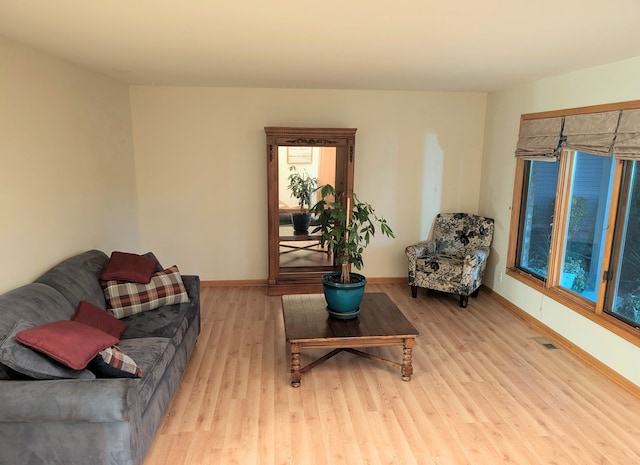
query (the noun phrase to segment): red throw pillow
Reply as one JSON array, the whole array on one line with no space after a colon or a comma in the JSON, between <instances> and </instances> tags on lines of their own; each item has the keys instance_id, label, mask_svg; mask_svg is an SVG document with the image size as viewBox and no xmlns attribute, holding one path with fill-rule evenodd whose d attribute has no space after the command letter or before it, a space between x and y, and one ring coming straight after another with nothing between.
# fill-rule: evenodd
<instances>
[{"instance_id":1,"label":"red throw pillow","mask_svg":"<svg viewBox=\"0 0 640 465\"><path fill-rule=\"evenodd\" d=\"M151 279L158 261L141 255L129 253L114 251L111 255L110 259L102 273L100 279L106 281L112 280L125 281L147 284Z\"/></svg>"},{"instance_id":2,"label":"red throw pillow","mask_svg":"<svg viewBox=\"0 0 640 465\"><path fill-rule=\"evenodd\" d=\"M119 339L126 328L126 324L112 315L112 314L105 310L103 310L87 301L80 301L75 315L72 320L82 323L101 330Z\"/></svg>"},{"instance_id":3,"label":"red throw pillow","mask_svg":"<svg viewBox=\"0 0 640 465\"><path fill-rule=\"evenodd\" d=\"M75 370L82 370L102 350L117 344L119 339L100 330L76 321L61 320L18 332L15 337L19 342L40 352Z\"/></svg>"}]
</instances>

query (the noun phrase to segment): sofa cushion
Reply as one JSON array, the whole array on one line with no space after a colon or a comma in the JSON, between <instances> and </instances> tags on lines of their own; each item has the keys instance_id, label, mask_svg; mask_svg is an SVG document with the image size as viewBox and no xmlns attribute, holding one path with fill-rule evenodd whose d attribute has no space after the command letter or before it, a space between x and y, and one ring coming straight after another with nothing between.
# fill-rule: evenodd
<instances>
[{"instance_id":1,"label":"sofa cushion","mask_svg":"<svg viewBox=\"0 0 640 465\"><path fill-rule=\"evenodd\" d=\"M118 343L118 338L93 327L72 320L61 320L16 332L15 336L18 341L42 353L75 370L82 370L102 350Z\"/></svg>"},{"instance_id":2,"label":"sofa cushion","mask_svg":"<svg viewBox=\"0 0 640 465\"><path fill-rule=\"evenodd\" d=\"M167 381L163 379L165 372L175 356L176 350L175 346L171 344L169 339L154 337L149 338L141 338L126 340L122 340L118 346L121 350L133 359L141 368L143 372L142 378L135 383L140 395L141 404L144 410L159 384Z\"/></svg>"},{"instance_id":3,"label":"sofa cushion","mask_svg":"<svg viewBox=\"0 0 640 465\"><path fill-rule=\"evenodd\" d=\"M100 351L93 360L89 363L88 368L99 378L137 378L142 377L143 373L140 367L135 361L116 346L112 346Z\"/></svg>"},{"instance_id":4,"label":"sofa cushion","mask_svg":"<svg viewBox=\"0 0 640 465\"><path fill-rule=\"evenodd\" d=\"M103 281L104 293L110 312L118 319L164 306L188 302L189 298L181 278L178 268L175 265L154 275L149 283L145 284L117 281Z\"/></svg>"},{"instance_id":5,"label":"sofa cushion","mask_svg":"<svg viewBox=\"0 0 640 465\"><path fill-rule=\"evenodd\" d=\"M120 339L126 339L146 337L163 337L170 338L173 345L178 346L182 343L185 333L192 324L197 325L198 333L200 324L199 313L199 296L200 284L198 276L182 275L183 283L189 296L189 302L176 305L165 306L155 310L130 316L122 320L128 325Z\"/></svg>"},{"instance_id":6,"label":"sofa cushion","mask_svg":"<svg viewBox=\"0 0 640 465\"><path fill-rule=\"evenodd\" d=\"M16 322L22 319L38 324L61 319L71 319L74 309L64 296L51 287L38 283L32 283L10 291L0 296L0 334L0 342L4 340L12 330ZM16 372L5 367L5 365L0 363L0 379L16 379Z\"/></svg>"},{"instance_id":7,"label":"sofa cushion","mask_svg":"<svg viewBox=\"0 0 640 465\"><path fill-rule=\"evenodd\" d=\"M166 306L147 312L136 314L125 318L121 321L126 322L127 327L120 339L126 339L146 337L162 337L171 338L175 344L180 344L183 335L189 325L193 319L195 311L191 303L182 303L184 304Z\"/></svg>"},{"instance_id":8,"label":"sofa cushion","mask_svg":"<svg viewBox=\"0 0 640 465\"><path fill-rule=\"evenodd\" d=\"M51 287L38 283L32 283L12 290L0 295L0 341L4 340L18 320L23 319L38 325L43 323L65 319L71 319L76 310L61 293Z\"/></svg>"},{"instance_id":9,"label":"sofa cushion","mask_svg":"<svg viewBox=\"0 0 640 465\"><path fill-rule=\"evenodd\" d=\"M46 355L33 350L17 341L16 336L17 333L37 327L36 325L26 320L20 319L14 326L8 335L0 345L0 362L19 373L38 379L60 379L71 378L92 379L96 377L88 370L75 370L55 361Z\"/></svg>"},{"instance_id":10,"label":"sofa cushion","mask_svg":"<svg viewBox=\"0 0 640 465\"><path fill-rule=\"evenodd\" d=\"M105 310L101 309L86 301L81 301L79 304L75 314L73 320L93 327L101 330L118 338L119 340L127 325L112 315L112 314Z\"/></svg>"},{"instance_id":11,"label":"sofa cushion","mask_svg":"<svg viewBox=\"0 0 640 465\"><path fill-rule=\"evenodd\" d=\"M34 281L49 285L63 294L75 309L81 300L86 300L100 308L106 308L103 291L100 282L99 277L108 260L108 256L103 252L98 250L91 250L66 259L46 272Z\"/></svg>"},{"instance_id":12,"label":"sofa cushion","mask_svg":"<svg viewBox=\"0 0 640 465\"><path fill-rule=\"evenodd\" d=\"M158 263L157 261L146 256L124 252L114 251L111 255L110 259L100 277L101 280L108 281L116 280L148 284Z\"/></svg>"},{"instance_id":13,"label":"sofa cushion","mask_svg":"<svg viewBox=\"0 0 640 465\"><path fill-rule=\"evenodd\" d=\"M0 361L0 380L29 380L33 378L10 368Z\"/></svg>"}]
</instances>

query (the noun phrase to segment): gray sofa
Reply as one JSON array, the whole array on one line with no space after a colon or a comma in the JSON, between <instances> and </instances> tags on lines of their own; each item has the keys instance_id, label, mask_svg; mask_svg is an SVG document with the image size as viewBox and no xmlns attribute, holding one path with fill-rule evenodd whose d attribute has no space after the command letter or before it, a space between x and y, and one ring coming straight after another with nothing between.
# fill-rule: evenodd
<instances>
[{"instance_id":1,"label":"gray sofa","mask_svg":"<svg viewBox=\"0 0 640 465\"><path fill-rule=\"evenodd\" d=\"M40 380L28 379L0 363L0 465L59 465L104 464L130 465L142 463L173 397L195 345L200 329L200 281L198 276L181 276L191 302L167 306L124 318L127 327L118 346L139 364L143 371L142 378L113 378ZM25 319L37 324L72 318L79 301L85 300L103 309L107 306L98 277L110 258L99 250L91 250L63 261L29 284L0 295L0 342L4 341L17 321Z\"/></svg>"}]
</instances>

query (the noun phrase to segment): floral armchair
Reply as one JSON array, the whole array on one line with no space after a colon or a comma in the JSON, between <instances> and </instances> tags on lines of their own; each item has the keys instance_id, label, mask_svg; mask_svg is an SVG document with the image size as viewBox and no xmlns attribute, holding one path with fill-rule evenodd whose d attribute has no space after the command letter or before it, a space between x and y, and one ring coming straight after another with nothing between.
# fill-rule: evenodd
<instances>
[{"instance_id":1,"label":"floral armchair","mask_svg":"<svg viewBox=\"0 0 640 465\"><path fill-rule=\"evenodd\" d=\"M409 261L408 278L413 298L417 297L418 287L460 295L460 307L466 307L469 295L477 296L490 250L494 229L494 219L465 213L441 213L436 216L432 239L408 246L405 251Z\"/></svg>"}]
</instances>

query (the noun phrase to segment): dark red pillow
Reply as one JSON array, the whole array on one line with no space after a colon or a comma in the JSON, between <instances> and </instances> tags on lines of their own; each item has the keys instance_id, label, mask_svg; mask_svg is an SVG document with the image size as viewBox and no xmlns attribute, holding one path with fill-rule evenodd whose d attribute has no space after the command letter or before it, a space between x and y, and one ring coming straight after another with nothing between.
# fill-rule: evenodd
<instances>
[{"instance_id":1,"label":"dark red pillow","mask_svg":"<svg viewBox=\"0 0 640 465\"><path fill-rule=\"evenodd\" d=\"M101 330L119 339L126 328L126 324L112 315L108 311L103 310L87 301L80 301L76 311L76 313L72 320L82 323Z\"/></svg>"},{"instance_id":2,"label":"dark red pillow","mask_svg":"<svg viewBox=\"0 0 640 465\"><path fill-rule=\"evenodd\" d=\"M101 351L118 343L119 339L98 329L76 321L66 320L61 320L18 332L15 336L19 342L34 349L75 370L82 370Z\"/></svg>"},{"instance_id":3,"label":"dark red pillow","mask_svg":"<svg viewBox=\"0 0 640 465\"><path fill-rule=\"evenodd\" d=\"M104 281L116 280L121 281L125 281L148 284L153 274L158 261L141 255L114 251L111 255L110 259L102 273L100 279Z\"/></svg>"}]
</instances>

